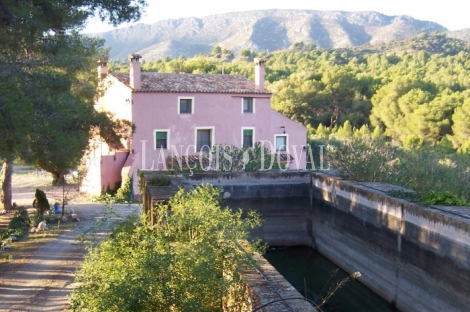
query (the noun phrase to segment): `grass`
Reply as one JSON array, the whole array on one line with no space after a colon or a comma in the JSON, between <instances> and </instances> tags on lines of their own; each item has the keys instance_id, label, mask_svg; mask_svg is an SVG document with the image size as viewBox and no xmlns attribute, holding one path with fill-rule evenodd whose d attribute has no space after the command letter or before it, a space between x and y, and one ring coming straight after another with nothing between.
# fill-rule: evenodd
<instances>
[{"instance_id":1,"label":"grass","mask_svg":"<svg viewBox=\"0 0 470 312\"><path fill-rule=\"evenodd\" d=\"M66 222L61 222L55 225L48 225L50 230L48 231L43 231L35 233L28 233L15 242L9 243L10 248L12 249L0 252L0 263L10 263L15 260L19 260L28 258L38 248L44 244L61 235L72 230L79 225L77 222L68 221Z\"/></svg>"}]
</instances>

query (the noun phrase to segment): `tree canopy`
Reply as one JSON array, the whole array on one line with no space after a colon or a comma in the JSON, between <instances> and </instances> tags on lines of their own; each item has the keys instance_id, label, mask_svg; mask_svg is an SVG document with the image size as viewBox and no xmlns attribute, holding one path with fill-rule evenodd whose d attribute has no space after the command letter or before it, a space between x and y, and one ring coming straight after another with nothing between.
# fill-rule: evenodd
<instances>
[{"instance_id":1,"label":"tree canopy","mask_svg":"<svg viewBox=\"0 0 470 312\"><path fill-rule=\"evenodd\" d=\"M0 84L3 93L0 99L0 132L3 139L0 144L0 157L8 164L18 157L37 165L58 175L77 165L88 143L89 136L97 129L115 127L115 134L105 132L115 143L121 122L111 119L106 114L94 112L93 105L97 89L96 60L107 55L103 40L85 37L75 32L84 26L88 18L96 15L101 19L115 25L124 22L138 19L145 4L145 0L115 0L99 1L95 0L73 1L23 1L7 0L0 3ZM9 208L11 197L11 179L5 179L3 186L5 197L5 207Z\"/></svg>"}]
</instances>

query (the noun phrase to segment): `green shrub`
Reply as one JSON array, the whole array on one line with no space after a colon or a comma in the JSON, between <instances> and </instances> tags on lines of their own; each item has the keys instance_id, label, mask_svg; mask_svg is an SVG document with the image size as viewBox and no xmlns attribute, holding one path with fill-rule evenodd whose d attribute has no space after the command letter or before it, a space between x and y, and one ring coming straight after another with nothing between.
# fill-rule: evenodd
<instances>
[{"instance_id":1,"label":"green shrub","mask_svg":"<svg viewBox=\"0 0 470 312\"><path fill-rule=\"evenodd\" d=\"M462 196L458 196L448 191L429 191L421 200L424 204L429 205L434 205L457 206L464 206L468 205L467 200Z\"/></svg>"},{"instance_id":2,"label":"green shrub","mask_svg":"<svg viewBox=\"0 0 470 312\"><path fill-rule=\"evenodd\" d=\"M131 178L127 178L117 190L115 196L115 202L122 203L127 203L132 202L133 196L133 181L132 176Z\"/></svg>"},{"instance_id":3,"label":"green shrub","mask_svg":"<svg viewBox=\"0 0 470 312\"><path fill-rule=\"evenodd\" d=\"M171 184L171 180L169 176L160 174L156 174L152 176L147 178L147 185L156 186L170 186Z\"/></svg>"},{"instance_id":4,"label":"green shrub","mask_svg":"<svg viewBox=\"0 0 470 312\"><path fill-rule=\"evenodd\" d=\"M120 186L116 191L108 192L98 196L93 196L93 200L102 203L108 203L112 202L117 203L131 203L133 199L132 178L128 178L122 183L116 183L117 185L119 184Z\"/></svg>"},{"instance_id":5,"label":"green shrub","mask_svg":"<svg viewBox=\"0 0 470 312\"><path fill-rule=\"evenodd\" d=\"M279 155L272 154L267 147L260 142L256 142L253 147L250 148L246 147L241 149L235 146L227 144L221 145L215 145L211 151L212 155L207 155L208 158L212 158L211 166L216 170L219 170L225 172L254 172L275 169L283 169L287 168L286 161L282 161L278 159Z\"/></svg>"},{"instance_id":6,"label":"green shrub","mask_svg":"<svg viewBox=\"0 0 470 312\"><path fill-rule=\"evenodd\" d=\"M377 136L363 134L357 136L355 131L354 137L344 138L339 141L335 140L328 141L325 157L332 168L338 170L341 176L355 181L386 182L405 187L412 190L415 194L409 200L429 203L459 205L470 200L470 158L468 154L456 152L443 145L432 145L419 142L410 141L406 148L395 146L381 135ZM397 197L411 195L409 194L389 194Z\"/></svg>"},{"instance_id":7,"label":"green shrub","mask_svg":"<svg viewBox=\"0 0 470 312\"><path fill-rule=\"evenodd\" d=\"M35 196L35 206L39 215L43 215L44 213L45 212L50 209L50 205L45 193L41 190L40 189L36 189Z\"/></svg>"},{"instance_id":8,"label":"green shrub","mask_svg":"<svg viewBox=\"0 0 470 312\"><path fill-rule=\"evenodd\" d=\"M446 192L454 194L458 197L463 197L468 201L470 198L470 190L467 185L470 185L470 156L452 152L451 153L436 146L420 146L415 148L403 149L397 154L397 161L395 165L395 174L384 180L384 181L403 186L411 189L418 193L421 198L427 197L430 192Z\"/></svg>"},{"instance_id":9,"label":"green shrub","mask_svg":"<svg viewBox=\"0 0 470 312\"><path fill-rule=\"evenodd\" d=\"M396 151L393 147L389 145L387 141L381 138L374 138L368 135L358 137L353 137L346 140L334 142L330 142L327 146L326 158L331 168L339 171L340 175L348 179L359 181L367 181L371 182L388 180L387 179L394 174L394 167L396 155Z\"/></svg>"},{"instance_id":10,"label":"green shrub","mask_svg":"<svg viewBox=\"0 0 470 312\"><path fill-rule=\"evenodd\" d=\"M20 237L27 233L30 226L30 220L27 211L24 207L20 207L15 213L13 218L10 221L7 229L0 232L0 239L3 240L8 238L12 236Z\"/></svg>"},{"instance_id":11,"label":"green shrub","mask_svg":"<svg viewBox=\"0 0 470 312\"><path fill-rule=\"evenodd\" d=\"M246 241L250 229L260 225L259 215L252 213L243 216L241 210L234 212L228 208L221 208L219 198L220 190L210 186L201 186L190 192L180 190L167 205L156 206L157 226L145 223L146 217L142 217L143 225L134 217L120 223L106 240L90 251L76 277L78 284L72 295L71 306L74 311L240 311L240 305L244 303L245 283L237 271L251 264L251 254L239 247L240 242ZM233 306L227 306L224 300L229 294L233 301Z\"/></svg>"}]
</instances>

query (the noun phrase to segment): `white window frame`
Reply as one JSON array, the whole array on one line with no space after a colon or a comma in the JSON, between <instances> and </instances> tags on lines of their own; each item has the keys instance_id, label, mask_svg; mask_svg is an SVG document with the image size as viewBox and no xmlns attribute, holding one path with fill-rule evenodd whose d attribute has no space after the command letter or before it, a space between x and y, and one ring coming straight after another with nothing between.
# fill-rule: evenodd
<instances>
[{"instance_id":1,"label":"white window frame","mask_svg":"<svg viewBox=\"0 0 470 312\"><path fill-rule=\"evenodd\" d=\"M244 114L255 114L256 100L256 98L252 97L242 97L241 100L241 113ZM252 112L245 112L244 109L244 99L246 98L251 98L253 100L252 103Z\"/></svg>"},{"instance_id":2,"label":"white window frame","mask_svg":"<svg viewBox=\"0 0 470 312\"><path fill-rule=\"evenodd\" d=\"M216 144L215 141L215 127L213 126L208 126L204 127L195 127L194 138L194 152L196 153L201 152L197 150L197 134L198 130L210 130L211 132L211 143L210 150Z\"/></svg>"},{"instance_id":3,"label":"white window frame","mask_svg":"<svg viewBox=\"0 0 470 312\"><path fill-rule=\"evenodd\" d=\"M244 148L243 144L244 138L244 130L252 130L252 146L250 147L254 147L255 141L255 128L253 127L242 127L241 130L241 148Z\"/></svg>"},{"instance_id":4,"label":"white window frame","mask_svg":"<svg viewBox=\"0 0 470 312\"><path fill-rule=\"evenodd\" d=\"M276 153L280 152L284 152L288 153L289 151L289 135L287 134L275 134L274 137L274 148ZM285 142L286 142L285 146L285 150L278 150L277 147L277 137L285 137Z\"/></svg>"},{"instance_id":5,"label":"white window frame","mask_svg":"<svg viewBox=\"0 0 470 312\"><path fill-rule=\"evenodd\" d=\"M169 149L170 143L170 129L154 129L153 133L154 141L154 150L157 150L161 148L157 147L157 138L156 136L157 132L166 132L167 134L167 147L164 149Z\"/></svg>"},{"instance_id":6,"label":"white window frame","mask_svg":"<svg viewBox=\"0 0 470 312\"><path fill-rule=\"evenodd\" d=\"M177 106L177 114L180 115L193 115L195 112L195 98L193 97L178 97ZM180 100L191 100L191 113L181 113L180 110Z\"/></svg>"}]
</instances>

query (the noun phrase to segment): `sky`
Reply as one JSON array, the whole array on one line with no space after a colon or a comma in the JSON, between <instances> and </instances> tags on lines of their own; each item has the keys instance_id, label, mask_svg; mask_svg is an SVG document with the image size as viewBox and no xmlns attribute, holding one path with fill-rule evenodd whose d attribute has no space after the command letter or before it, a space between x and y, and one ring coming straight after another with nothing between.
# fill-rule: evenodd
<instances>
[{"instance_id":1,"label":"sky","mask_svg":"<svg viewBox=\"0 0 470 312\"><path fill-rule=\"evenodd\" d=\"M466 0L352 0L239 0L232 1L221 0L147 0L148 5L142 18L138 23L151 24L160 20L194 17L202 18L206 16L224 13L268 9L302 9L327 11L331 10L350 11L375 11L387 15L407 15L417 19L435 22L451 30L458 30L470 27L470 2ZM90 21L83 33L108 31L114 29L112 26L95 21ZM128 24L119 27L129 26Z\"/></svg>"}]
</instances>

